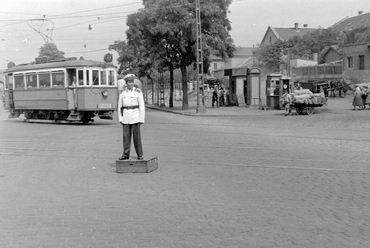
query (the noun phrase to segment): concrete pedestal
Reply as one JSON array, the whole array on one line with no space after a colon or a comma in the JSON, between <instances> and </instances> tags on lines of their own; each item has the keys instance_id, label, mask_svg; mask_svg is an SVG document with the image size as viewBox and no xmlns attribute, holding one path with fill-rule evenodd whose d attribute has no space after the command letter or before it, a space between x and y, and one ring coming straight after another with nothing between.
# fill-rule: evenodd
<instances>
[{"instance_id":1,"label":"concrete pedestal","mask_svg":"<svg viewBox=\"0 0 370 248\"><path fill-rule=\"evenodd\" d=\"M147 173L156 170L158 167L158 161L157 156L153 158L146 159L140 160L135 159L121 160L117 160L116 163L116 172L119 173Z\"/></svg>"}]
</instances>

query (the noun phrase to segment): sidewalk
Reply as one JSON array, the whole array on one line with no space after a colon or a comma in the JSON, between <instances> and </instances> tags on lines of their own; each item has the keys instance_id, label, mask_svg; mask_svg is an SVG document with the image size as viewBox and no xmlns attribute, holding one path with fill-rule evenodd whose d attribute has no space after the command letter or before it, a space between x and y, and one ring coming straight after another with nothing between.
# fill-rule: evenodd
<instances>
[{"instance_id":1,"label":"sidewalk","mask_svg":"<svg viewBox=\"0 0 370 248\"><path fill-rule=\"evenodd\" d=\"M256 106L224 106L217 108L212 108L211 103L206 101L206 109L205 113L197 113L197 102L189 99L189 110L182 110L182 101L174 101L174 107L169 109L168 102L166 98L165 107L160 107L157 105L151 104L147 104L146 107L154 110L170 112L175 114L179 114L191 116L261 116L282 115L285 113L285 109L278 110L274 109L270 109L266 110L260 108ZM352 94L342 98L338 97L330 97L326 106L314 108L319 112L323 111L324 112L341 113L346 112L352 109ZM295 111L293 108L293 114Z\"/></svg>"},{"instance_id":2,"label":"sidewalk","mask_svg":"<svg viewBox=\"0 0 370 248\"><path fill-rule=\"evenodd\" d=\"M256 106L256 107L252 106L248 107L244 106L222 106L218 108L216 107L212 108L211 103L206 102L206 108L204 114L201 110L199 114L197 111L197 102L195 101L189 100L189 109L185 110L182 109L182 101L173 101L174 107L169 109L168 102L167 100L164 107L160 107L154 104L146 104L146 107L152 109L160 111L170 112L176 114L186 115L191 116L248 116L269 115L273 114L275 115L280 113L282 114L284 110L263 110ZM202 105L200 102L200 108Z\"/></svg>"}]
</instances>

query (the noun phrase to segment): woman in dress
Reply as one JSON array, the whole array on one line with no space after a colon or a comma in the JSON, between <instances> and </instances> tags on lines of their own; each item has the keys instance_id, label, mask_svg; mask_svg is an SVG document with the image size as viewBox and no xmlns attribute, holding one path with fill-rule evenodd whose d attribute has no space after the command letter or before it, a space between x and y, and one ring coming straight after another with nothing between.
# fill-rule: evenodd
<instances>
[{"instance_id":1,"label":"woman in dress","mask_svg":"<svg viewBox=\"0 0 370 248\"><path fill-rule=\"evenodd\" d=\"M353 104L352 103L353 107L353 110L357 109L356 108L356 107L360 107L359 108L360 111L363 107L362 92L359 87L356 87L356 89L354 93Z\"/></svg>"},{"instance_id":2,"label":"woman in dress","mask_svg":"<svg viewBox=\"0 0 370 248\"><path fill-rule=\"evenodd\" d=\"M370 87L369 87L366 92L366 96L365 105L369 105L369 109L370 107Z\"/></svg>"}]
</instances>

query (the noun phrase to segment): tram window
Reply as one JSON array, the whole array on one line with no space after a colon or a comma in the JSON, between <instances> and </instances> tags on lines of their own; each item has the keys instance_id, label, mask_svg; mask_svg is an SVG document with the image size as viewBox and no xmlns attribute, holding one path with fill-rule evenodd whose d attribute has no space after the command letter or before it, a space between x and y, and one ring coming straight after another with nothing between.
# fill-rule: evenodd
<instances>
[{"instance_id":1,"label":"tram window","mask_svg":"<svg viewBox=\"0 0 370 248\"><path fill-rule=\"evenodd\" d=\"M89 70L87 70L85 71L86 79L86 85L90 85L90 79L89 81L90 75Z\"/></svg>"},{"instance_id":2,"label":"tram window","mask_svg":"<svg viewBox=\"0 0 370 248\"><path fill-rule=\"evenodd\" d=\"M108 85L115 85L114 75L114 71L110 70L108 72Z\"/></svg>"},{"instance_id":3,"label":"tram window","mask_svg":"<svg viewBox=\"0 0 370 248\"><path fill-rule=\"evenodd\" d=\"M51 84L50 75L50 73L40 73L38 74L39 78L39 87L42 88L50 88Z\"/></svg>"},{"instance_id":4,"label":"tram window","mask_svg":"<svg viewBox=\"0 0 370 248\"><path fill-rule=\"evenodd\" d=\"M99 85L99 71L97 70L92 70L92 85Z\"/></svg>"},{"instance_id":5,"label":"tram window","mask_svg":"<svg viewBox=\"0 0 370 248\"><path fill-rule=\"evenodd\" d=\"M106 77L106 72L105 71L101 71L100 74L101 81L101 85L106 85L107 84Z\"/></svg>"},{"instance_id":6,"label":"tram window","mask_svg":"<svg viewBox=\"0 0 370 248\"><path fill-rule=\"evenodd\" d=\"M63 71L59 71L57 72L52 72L52 86L53 88L57 88L64 87L65 85L64 80L65 82L64 78L65 79L64 73Z\"/></svg>"},{"instance_id":7,"label":"tram window","mask_svg":"<svg viewBox=\"0 0 370 248\"><path fill-rule=\"evenodd\" d=\"M14 89L14 77L10 76L6 76L6 80L5 89Z\"/></svg>"},{"instance_id":8,"label":"tram window","mask_svg":"<svg viewBox=\"0 0 370 248\"><path fill-rule=\"evenodd\" d=\"M16 75L14 76L15 84L15 88L18 89L24 89L25 87L24 80L24 76L23 74L21 75Z\"/></svg>"},{"instance_id":9,"label":"tram window","mask_svg":"<svg viewBox=\"0 0 370 248\"><path fill-rule=\"evenodd\" d=\"M26 88L36 88L37 86L37 77L36 73L31 73L33 74L26 74Z\"/></svg>"},{"instance_id":10,"label":"tram window","mask_svg":"<svg viewBox=\"0 0 370 248\"><path fill-rule=\"evenodd\" d=\"M79 86L83 86L84 84L83 70L78 70L78 84Z\"/></svg>"}]
</instances>

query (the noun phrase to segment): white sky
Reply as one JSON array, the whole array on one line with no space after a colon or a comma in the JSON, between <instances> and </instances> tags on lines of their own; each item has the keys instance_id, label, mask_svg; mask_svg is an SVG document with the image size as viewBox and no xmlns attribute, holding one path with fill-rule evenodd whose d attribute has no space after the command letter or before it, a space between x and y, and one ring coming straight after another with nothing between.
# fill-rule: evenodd
<instances>
[{"instance_id":1,"label":"white sky","mask_svg":"<svg viewBox=\"0 0 370 248\"><path fill-rule=\"evenodd\" d=\"M87 59L102 60L104 55L110 51L106 48L116 40L125 40L126 22L126 16L136 11L142 7L141 0L11 0L3 1L0 10L0 70L5 69L10 61L16 64L33 61L38 55L39 48L45 43L44 39L28 25L33 24L36 29L42 22L34 21L30 24L29 20L34 19L49 18L52 22L44 23L41 29L46 32L52 28L52 23L54 24L52 39L59 49L64 52L66 57L83 57ZM368 0L234 0L229 9L230 13L228 17L232 23L231 35L236 46L247 46L251 47L261 41L266 31L268 26L281 27L293 27L296 22L302 25L307 24L311 27L328 27L347 16L357 15L361 9L365 13L370 11ZM113 53L115 65L118 54ZM90 23L92 30L87 30Z\"/></svg>"}]
</instances>

